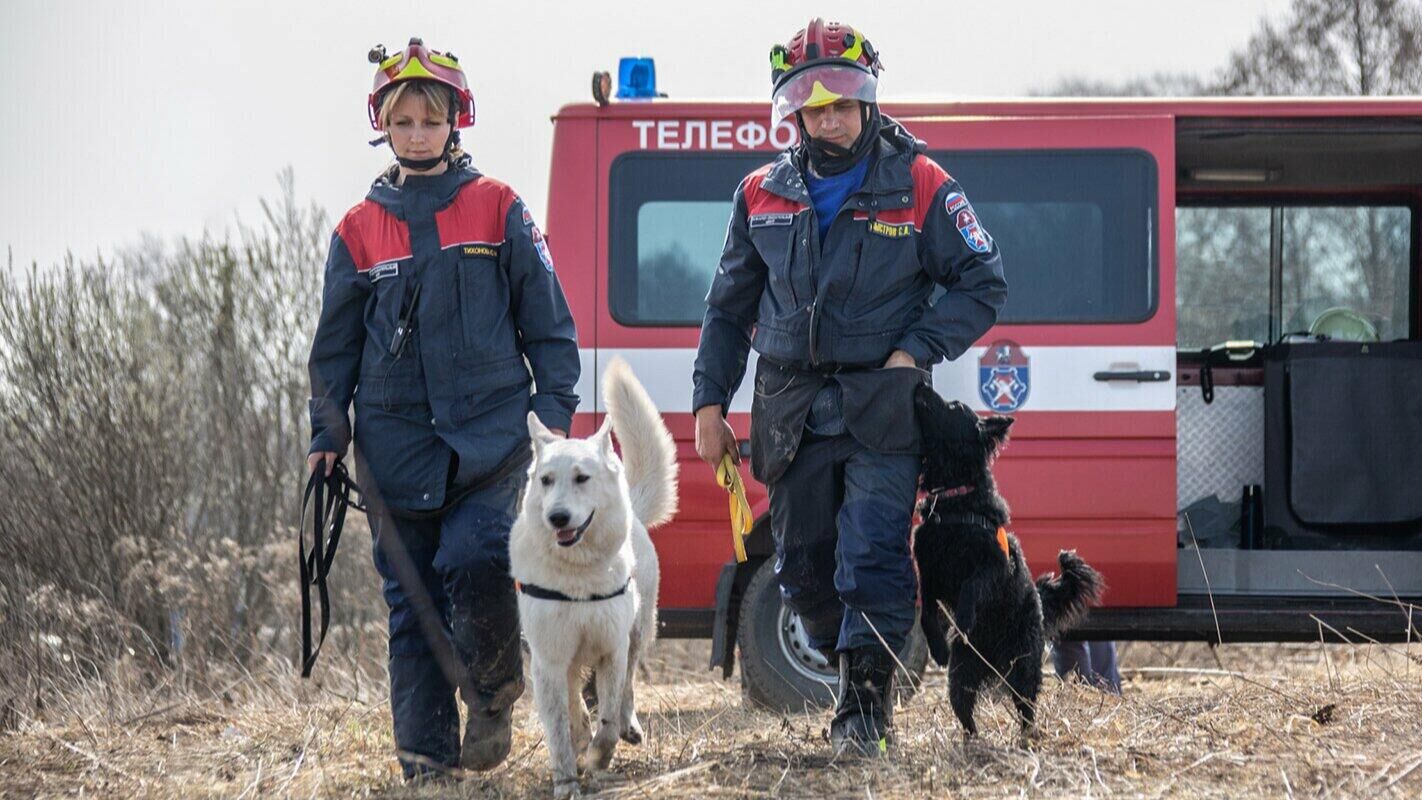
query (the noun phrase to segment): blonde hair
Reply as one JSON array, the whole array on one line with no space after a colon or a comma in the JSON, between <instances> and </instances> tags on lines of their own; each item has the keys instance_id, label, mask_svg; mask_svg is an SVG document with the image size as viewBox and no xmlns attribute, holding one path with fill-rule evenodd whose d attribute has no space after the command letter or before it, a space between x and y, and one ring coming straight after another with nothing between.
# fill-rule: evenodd
<instances>
[{"instance_id":1,"label":"blonde hair","mask_svg":"<svg viewBox=\"0 0 1422 800\"><path fill-rule=\"evenodd\" d=\"M434 116L446 119L451 119L451 105L454 101L453 92L440 83L430 80L407 80L398 83L393 87L385 92L381 98L377 118L382 131L388 129L396 105L410 92L418 94L423 100L427 112ZM457 139L450 148L449 159L453 166L466 156ZM381 174L390 174L399 168L397 161ZM457 136L457 131L452 131L452 135Z\"/></svg>"}]
</instances>

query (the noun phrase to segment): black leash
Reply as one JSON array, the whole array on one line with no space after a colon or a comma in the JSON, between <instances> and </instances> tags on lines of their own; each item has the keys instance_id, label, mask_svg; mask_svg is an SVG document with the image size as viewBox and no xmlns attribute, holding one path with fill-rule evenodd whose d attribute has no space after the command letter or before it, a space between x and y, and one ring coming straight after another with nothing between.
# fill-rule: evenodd
<instances>
[{"instance_id":1,"label":"black leash","mask_svg":"<svg viewBox=\"0 0 1422 800\"><path fill-rule=\"evenodd\" d=\"M360 495L360 488L350 479L344 464L336 461L328 476L319 467L311 473L304 491L302 505L302 526L299 530L299 547L302 617L302 678L309 677L329 628L330 610L328 579L348 510L351 506L365 512L365 505L352 499L352 495ZM311 585L316 585L320 604L320 633L313 650L312 644ZM313 509L313 541L309 557L304 527L309 504Z\"/></svg>"},{"instance_id":2,"label":"black leash","mask_svg":"<svg viewBox=\"0 0 1422 800\"><path fill-rule=\"evenodd\" d=\"M343 463L336 461L329 475L324 475L319 468L310 474L303 496L300 527L298 531L302 614L302 678L309 677L328 630L330 615L328 579L348 510L353 508L370 514L370 509L360 488L350 477ZM387 513L410 519L432 519L443 515L470 495L502 481L527 466L531 458L531 448L517 448L490 473L479 480L446 493L445 501L439 508L426 511L396 511L387 508ZM313 648L311 609L311 588L314 584L320 604L320 629ZM313 542L309 557L307 552L306 523L308 505L314 509L312 524Z\"/></svg>"}]
</instances>

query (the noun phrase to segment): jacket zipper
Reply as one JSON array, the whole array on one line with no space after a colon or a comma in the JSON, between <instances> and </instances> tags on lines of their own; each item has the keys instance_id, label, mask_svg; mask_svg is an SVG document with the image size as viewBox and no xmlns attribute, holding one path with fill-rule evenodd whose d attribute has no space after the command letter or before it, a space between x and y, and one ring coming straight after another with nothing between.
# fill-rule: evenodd
<instances>
[{"instance_id":1,"label":"jacket zipper","mask_svg":"<svg viewBox=\"0 0 1422 800\"><path fill-rule=\"evenodd\" d=\"M812 295L809 311L810 316L809 345L810 363L812 367L818 366L817 341L817 335L818 321L817 317L818 303L818 284L815 266L818 254L819 241L816 237L816 245L812 246L808 245L808 236L812 234L818 237L818 226L815 208L810 204L808 218L810 223L809 231L806 235L806 244L805 248L809 262L808 269L811 281Z\"/></svg>"}]
</instances>

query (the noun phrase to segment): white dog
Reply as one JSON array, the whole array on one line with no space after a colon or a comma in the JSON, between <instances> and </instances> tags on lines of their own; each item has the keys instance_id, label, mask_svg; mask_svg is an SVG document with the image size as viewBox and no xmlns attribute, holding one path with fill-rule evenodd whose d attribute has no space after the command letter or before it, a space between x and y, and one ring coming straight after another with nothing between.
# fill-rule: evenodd
<instances>
[{"instance_id":1,"label":"white dog","mask_svg":"<svg viewBox=\"0 0 1422 800\"><path fill-rule=\"evenodd\" d=\"M677 462L674 441L646 392L623 360L614 358L604 374L604 400L609 417L589 440L565 440L551 433L531 412L527 418L535 454L520 514L510 533L511 573L520 586L518 605L523 631L530 647L535 701L549 748L556 798L578 795L579 752L586 746L586 767L608 768L618 739L640 744L643 733L635 712L633 686L636 663L655 636L659 565L647 528L665 522L675 513ZM593 736L581 691L584 668L595 672L599 724ZM612 446L612 431L623 449L620 461Z\"/></svg>"}]
</instances>

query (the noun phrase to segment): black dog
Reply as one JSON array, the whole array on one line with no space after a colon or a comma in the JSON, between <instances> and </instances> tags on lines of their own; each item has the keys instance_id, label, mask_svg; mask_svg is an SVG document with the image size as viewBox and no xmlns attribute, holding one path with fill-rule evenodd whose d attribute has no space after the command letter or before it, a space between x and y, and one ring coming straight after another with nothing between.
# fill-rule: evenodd
<instances>
[{"instance_id":1,"label":"black dog","mask_svg":"<svg viewBox=\"0 0 1422 800\"><path fill-rule=\"evenodd\" d=\"M1044 641L1079 622L1104 588L1100 575L1071 551L1060 552L1061 577L1046 575L1033 582L1017 538L1006 532L1010 509L996 490L990 467L1014 420L1008 416L980 417L961 402L946 402L929 387L920 386L914 399L924 441L923 487L928 494L918 507L922 522L914 531L914 550L922 585L923 612L920 620L934 661L949 668L950 703L969 736L976 734L973 713L979 691L1005 680L1026 732L1031 728L1040 684ZM949 648L939 606L951 612L960 633Z\"/></svg>"}]
</instances>

